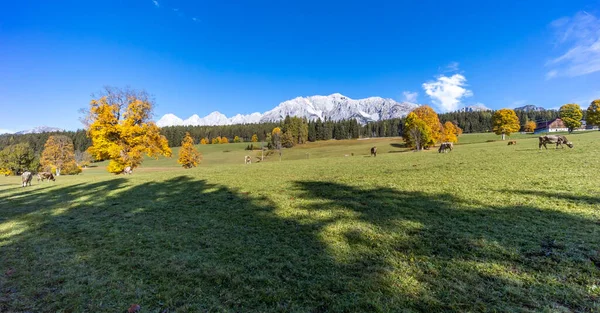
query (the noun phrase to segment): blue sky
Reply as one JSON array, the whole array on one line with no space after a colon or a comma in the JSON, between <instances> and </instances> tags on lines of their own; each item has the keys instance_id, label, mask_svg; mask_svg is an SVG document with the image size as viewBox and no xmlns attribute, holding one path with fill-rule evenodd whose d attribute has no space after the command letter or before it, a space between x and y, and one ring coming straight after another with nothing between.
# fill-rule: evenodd
<instances>
[{"instance_id":1,"label":"blue sky","mask_svg":"<svg viewBox=\"0 0 600 313\"><path fill-rule=\"evenodd\" d=\"M563 0L527 1L312 1L215 0L204 1L146 0L108 1L6 1L0 4L0 130L14 131L44 125L73 129L80 128L78 109L88 106L91 93L99 91L104 85L129 86L145 89L156 97L156 117L171 112L185 119L194 113L204 116L214 110L229 115L268 111L282 101L299 96L326 95L338 92L353 98L376 96L431 104L440 112L480 103L494 109L530 104L553 108L572 101L586 107L592 99L600 98L600 1Z\"/></svg>"}]
</instances>

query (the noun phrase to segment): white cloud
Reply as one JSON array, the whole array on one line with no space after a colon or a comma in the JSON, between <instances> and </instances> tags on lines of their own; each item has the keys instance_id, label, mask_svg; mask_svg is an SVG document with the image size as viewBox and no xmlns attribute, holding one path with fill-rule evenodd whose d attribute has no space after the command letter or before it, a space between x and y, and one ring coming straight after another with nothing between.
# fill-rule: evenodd
<instances>
[{"instance_id":1,"label":"white cloud","mask_svg":"<svg viewBox=\"0 0 600 313\"><path fill-rule=\"evenodd\" d=\"M552 70L546 73L546 80L549 80L556 77L558 75L558 71L556 70Z\"/></svg>"},{"instance_id":2,"label":"white cloud","mask_svg":"<svg viewBox=\"0 0 600 313\"><path fill-rule=\"evenodd\" d=\"M459 63L454 61L454 62L449 63L446 67L445 72L455 72L459 70Z\"/></svg>"},{"instance_id":3,"label":"white cloud","mask_svg":"<svg viewBox=\"0 0 600 313\"><path fill-rule=\"evenodd\" d=\"M551 79L558 76L567 76L571 77L584 75L600 71L600 19L585 11L581 11L572 17L564 17L552 22L551 26L556 32L557 47L566 47L567 50L561 55L547 62L547 66L554 68L546 74L546 78Z\"/></svg>"},{"instance_id":4,"label":"white cloud","mask_svg":"<svg viewBox=\"0 0 600 313\"><path fill-rule=\"evenodd\" d=\"M418 93L416 92L404 91L403 93L404 101L406 102L413 103L417 103Z\"/></svg>"},{"instance_id":5,"label":"white cloud","mask_svg":"<svg viewBox=\"0 0 600 313\"><path fill-rule=\"evenodd\" d=\"M430 96L434 104L440 109L445 112L453 111L457 110L462 98L473 96L473 92L465 88L466 84L466 78L460 74L455 74L449 77L442 75L438 77L436 81L424 82L422 86L426 93L426 94Z\"/></svg>"},{"instance_id":6,"label":"white cloud","mask_svg":"<svg viewBox=\"0 0 600 313\"><path fill-rule=\"evenodd\" d=\"M153 3L157 8L161 6L160 5L158 1L156 0L151 1L153 2Z\"/></svg>"}]
</instances>

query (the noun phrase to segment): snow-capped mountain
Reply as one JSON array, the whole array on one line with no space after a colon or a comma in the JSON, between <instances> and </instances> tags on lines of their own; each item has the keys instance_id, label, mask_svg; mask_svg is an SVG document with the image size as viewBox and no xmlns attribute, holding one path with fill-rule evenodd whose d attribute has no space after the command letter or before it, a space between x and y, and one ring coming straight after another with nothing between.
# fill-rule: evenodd
<instances>
[{"instance_id":1,"label":"snow-capped mountain","mask_svg":"<svg viewBox=\"0 0 600 313\"><path fill-rule=\"evenodd\" d=\"M196 115L184 120L172 114L166 114L157 123L158 127L184 125L220 125L243 124L280 121L287 116L305 117L310 120L323 119L330 119L336 121L344 119L355 119L363 124L370 121L376 121L402 117L419 105L406 102L397 102L391 99L376 97L355 100L337 93L327 96L320 96L300 97L280 103L277 107L263 114L257 113L246 115L239 114L229 118L218 112L213 112L207 116L202 118Z\"/></svg>"},{"instance_id":2,"label":"snow-capped mountain","mask_svg":"<svg viewBox=\"0 0 600 313\"><path fill-rule=\"evenodd\" d=\"M515 108L514 110L527 111L527 112L532 111L544 111L546 110L542 107L538 107L534 105L526 105L524 106Z\"/></svg>"},{"instance_id":3,"label":"snow-capped mountain","mask_svg":"<svg viewBox=\"0 0 600 313\"><path fill-rule=\"evenodd\" d=\"M456 112L468 112L485 111L490 111L491 109L487 107L482 104L474 104L476 105L467 106L460 109Z\"/></svg>"},{"instance_id":4,"label":"snow-capped mountain","mask_svg":"<svg viewBox=\"0 0 600 313\"><path fill-rule=\"evenodd\" d=\"M63 132L64 130L59 128L44 126L40 126L32 129L20 131L15 133L15 134L19 135L26 134L43 133L50 132Z\"/></svg>"}]
</instances>

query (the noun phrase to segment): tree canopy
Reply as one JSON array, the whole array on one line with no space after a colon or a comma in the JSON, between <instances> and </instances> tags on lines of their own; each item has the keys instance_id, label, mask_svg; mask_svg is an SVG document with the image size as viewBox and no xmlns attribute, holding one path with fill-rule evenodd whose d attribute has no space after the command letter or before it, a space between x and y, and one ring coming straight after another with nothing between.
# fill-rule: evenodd
<instances>
[{"instance_id":1,"label":"tree canopy","mask_svg":"<svg viewBox=\"0 0 600 313\"><path fill-rule=\"evenodd\" d=\"M493 114L492 122L493 126L493 131L498 135L502 135L502 140L504 140L506 135L510 136L511 134L520 130L520 124L519 119L515 113L515 111L511 109L500 109Z\"/></svg>"},{"instance_id":2,"label":"tree canopy","mask_svg":"<svg viewBox=\"0 0 600 313\"><path fill-rule=\"evenodd\" d=\"M586 112L586 122L589 126L590 125L600 126L600 99L599 99L592 101Z\"/></svg>"},{"instance_id":3,"label":"tree canopy","mask_svg":"<svg viewBox=\"0 0 600 313\"><path fill-rule=\"evenodd\" d=\"M431 129L427 123L420 118L413 112L410 112L406 118L406 122L404 128L405 132L403 137L405 141L409 147L414 148L418 151L422 150L423 148L427 148L432 141L431 134Z\"/></svg>"},{"instance_id":4,"label":"tree canopy","mask_svg":"<svg viewBox=\"0 0 600 313\"><path fill-rule=\"evenodd\" d=\"M442 141L442 125L440 122L438 115L430 106L426 105L422 105L413 110L412 112L430 128L429 141L425 144L428 146L433 146L438 143Z\"/></svg>"},{"instance_id":5,"label":"tree canopy","mask_svg":"<svg viewBox=\"0 0 600 313\"><path fill-rule=\"evenodd\" d=\"M201 153L195 148L193 139L189 133L187 133L183 140L181 144L181 149L180 147L179 154L178 163L182 165L186 169L198 166L201 161L202 157Z\"/></svg>"},{"instance_id":6,"label":"tree canopy","mask_svg":"<svg viewBox=\"0 0 600 313\"><path fill-rule=\"evenodd\" d=\"M110 97L105 96L91 101L89 114L86 120L89 122L88 135L92 140L92 146L88 149L89 153L97 159L109 159L108 171L112 173L121 173L127 167L135 168L142 163L143 153L153 158L162 155L170 157L171 153L167 139L160 134L160 129L151 120L153 103L143 98L139 99L134 94L126 99L126 109L122 102L111 102Z\"/></svg>"},{"instance_id":7,"label":"tree canopy","mask_svg":"<svg viewBox=\"0 0 600 313\"><path fill-rule=\"evenodd\" d=\"M63 135L57 135L55 136L50 136L46 142L45 147L42 153L40 161L41 166L43 167L45 171L52 171L58 176L60 176L63 169L65 168L69 169L67 174L75 174L80 172L76 170L77 166L75 158L75 152L72 140L68 137Z\"/></svg>"},{"instance_id":8,"label":"tree canopy","mask_svg":"<svg viewBox=\"0 0 600 313\"><path fill-rule=\"evenodd\" d=\"M567 128L570 133L576 128L581 127L581 121L583 117L583 112L578 104L564 104L559 110L559 115L561 119Z\"/></svg>"}]
</instances>

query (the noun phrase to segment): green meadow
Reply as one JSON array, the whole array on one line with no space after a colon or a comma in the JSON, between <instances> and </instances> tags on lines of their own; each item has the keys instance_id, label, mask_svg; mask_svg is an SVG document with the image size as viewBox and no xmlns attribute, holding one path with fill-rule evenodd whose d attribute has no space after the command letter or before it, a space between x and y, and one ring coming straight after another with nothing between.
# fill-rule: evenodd
<instances>
[{"instance_id":1,"label":"green meadow","mask_svg":"<svg viewBox=\"0 0 600 313\"><path fill-rule=\"evenodd\" d=\"M396 138L317 142L283 150L281 157L276 153L257 163L259 152L243 150L249 143L197 146L204 156L201 166L186 171L176 164L177 148L173 158L149 159L131 175L109 175L101 161L77 176L59 176L55 182L33 182L33 187L21 188L20 177L0 177L0 312L125 312L134 303L144 312L600 312L600 187L598 183L600 131L567 135L575 148L538 150L537 135L514 135L518 145L510 147L493 134L464 134L452 153L440 154L436 150L411 152ZM253 165L243 165L244 155L254 156ZM378 157L370 157L369 148L378 147Z\"/></svg>"}]
</instances>

